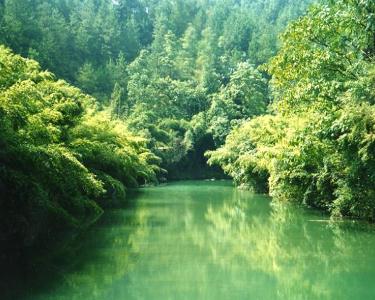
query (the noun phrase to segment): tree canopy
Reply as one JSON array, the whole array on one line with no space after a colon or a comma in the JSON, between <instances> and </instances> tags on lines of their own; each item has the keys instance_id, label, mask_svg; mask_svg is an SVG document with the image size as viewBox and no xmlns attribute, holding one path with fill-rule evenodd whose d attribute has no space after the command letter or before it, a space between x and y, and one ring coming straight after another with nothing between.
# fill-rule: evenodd
<instances>
[{"instance_id":1,"label":"tree canopy","mask_svg":"<svg viewBox=\"0 0 375 300\"><path fill-rule=\"evenodd\" d=\"M299 203L329 211L334 218L342 215L375 220L375 3L370 0L315 1L311 0L258 0L250 1L228 0L2 0L0 4L0 139L0 192L5 196L0 199L0 242L12 240L19 246L32 244L41 237L64 228L79 228L91 222L108 206L123 202L128 188L169 179L225 177L222 170L238 184L249 187L258 192L269 192L276 199Z\"/></svg>"},{"instance_id":2,"label":"tree canopy","mask_svg":"<svg viewBox=\"0 0 375 300\"><path fill-rule=\"evenodd\" d=\"M155 180L158 160L146 147L145 139L130 133L123 121L112 119L108 111L98 111L94 99L62 80L56 80L51 72L41 71L37 62L13 54L10 50L0 46L0 187L1 195L0 204L1 228L0 241L15 240L21 245L31 244L41 233L46 234L65 227L82 227L102 212L102 208L124 200L126 187L134 187L138 184Z\"/></svg>"},{"instance_id":3,"label":"tree canopy","mask_svg":"<svg viewBox=\"0 0 375 300\"><path fill-rule=\"evenodd\" d=\"M273 101L270 114L251 120L231 133L222 148L209 154L211 163L218 163L241 184L247 184L269 188L270 192L275 198L287 201L292 201L327 210L334 216L346 215L375 220L375 138L375 72L375 30L374 23L375 4L371 1L357 1L341 0L332 3L313 6L307 15L290 25L282 37L282 46L277 55L264 67L272 77L271 84L273 95ZM259 185L256 179L261 179L264 183Z\"/></svg>"}]
</instances>

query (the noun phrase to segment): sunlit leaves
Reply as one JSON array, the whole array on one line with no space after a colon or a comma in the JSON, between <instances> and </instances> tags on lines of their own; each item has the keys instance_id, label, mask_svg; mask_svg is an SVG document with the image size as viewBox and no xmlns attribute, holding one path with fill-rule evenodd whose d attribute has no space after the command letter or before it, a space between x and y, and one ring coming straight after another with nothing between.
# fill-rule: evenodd
<instances>
[{"instance_id":1,"label":"sunlit leaves","mask_svg":"<svg viewBox=\"0 0 375 300\"><path fill-rule=\"evenodd\" d=\"M102 212L98 202L102 206L108 205L112 200L123 201L125 187L130 187L154 180L158 167L159 159L146 149L144 140L130 133L122 121L113 121L107 112L99 112L94 104L94 99L84 94L78 89L71 86L64 81L55 81L49 73L41 72L37 63L13 54L4 47L0 47L1 82L0 91L0 189L3 197L0 202L2 224L8 224L10 228L2 228L2 240L6 240L16 235L21 245L28 238L31 243L42 234L68 226L81 227ZM17 219L22 219L22 226L18 223Z\"/></svg>"},{"instance_id":2,"label":"sunlit leaves","mask_svg":"<svg viewBox=\"0 0 375 300\"><path fill-rule=\"evenodd\" d=\"M260 186L256 180L263 170L266 174L262 179L268 183L271 193L276 199L301 203L330 211L333 216L347 215L375 220L375 178L374 135L375 131L374 90L374 57L373 46L374 30L367 24L369 16L374 13L375 7L365 1L349 1L343 0L327 5L320 5L312 8L307 15L291 25L283 35L283 43L279 52L266 67L272 76L272 88L275 101L273 105L274 116L259 117L241 126L229 135L223 147L209 154L211 163L217 163L240 184Z\"/></svg>"}]
</instances>

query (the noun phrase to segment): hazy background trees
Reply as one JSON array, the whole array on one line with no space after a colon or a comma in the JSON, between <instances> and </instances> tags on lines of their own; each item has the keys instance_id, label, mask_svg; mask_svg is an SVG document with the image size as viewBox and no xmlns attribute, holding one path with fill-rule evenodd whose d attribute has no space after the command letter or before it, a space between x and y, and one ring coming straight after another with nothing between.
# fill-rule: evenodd
<instances>
[{"instance_id":1,"label":"hazy background trees","mask_svg":"<svg viewBox=\"0 0 375 300\"><path fill-rule=\"evenodd\" d=\"M244 120L264 112L270 100L267 84L268 75L255 69L276 54L278 47L277 35L284 30L288 22L303 14L311 1L264 0L248 1L226 0L209 1L195 0L115 0L34 0L30 1L6 0L1 3L1 29L0 41L21 55L35 59L45 68L97 98L99 107L111 106L113 118L121 119L130 124L129 128L148 139L150 149L163 159L162 167L171 171L182 168L197 169L195 174L184 173L189 177L208 177L211 173L205 163L203 152L221 145L229 131ZM175 164L184 159L191 162L191 166ZM170 178L173 172L168 172Z\"/></svg>"}]
</instances>

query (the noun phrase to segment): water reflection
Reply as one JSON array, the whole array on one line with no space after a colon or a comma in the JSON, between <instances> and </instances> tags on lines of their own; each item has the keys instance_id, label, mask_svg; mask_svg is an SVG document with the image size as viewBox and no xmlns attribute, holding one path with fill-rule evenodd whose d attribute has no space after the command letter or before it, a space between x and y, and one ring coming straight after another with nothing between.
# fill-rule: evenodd
<instances>
[{"instance_id":1,"label":"water reflection","mask_svg":"<svg viewBox=\"0 0 375 300\"><path fill-rule=\"evenodd\" d=\"M322 215L284 204L271 204L270 198L234 189L229 182L192 182L173 184L160 188L145 189L134 201L132 206L126 209L112 211L105 216L100 223L87 233L84 238L73 245L47 268L40 269L37 276L24 285L20 283L18 287L23 293L22 299L52 300L79 299L117 299L150 299L154 300L181 299L226 299L370 299L375 295L375 254L375 236L372 226L349 222L332 223Z\"/></svg>"},{"instance_id":2,"label":"water reflection","mask_svg":"<svg viewBox=\"0 0 375 300\"><path fill-rule=\"evenodd\" d=\"M205 232L196 229L192 239L199 247L211 249L211 260L223 269L243 269L245 265L249 273L263 272L266 281L253 279L255 283L254 290L259 286L264 289L271 288L274 294L269 298L292 299L367 299L375 294L375 287L373 283L375 279L374 238L374 232L372 226L349 221L343 222L335 222L317 213L313 214L297 207L280 203L271 205L269 201L258 196L249 198L249 193L240 191L234 191L232 196L225 200L221 206L215 208L210 205L205 216L209 224Z\"/></svg>"},{"instance_id":3,"label":"water reflection","mask_svg":"<svg viewBox=\"0 0 375 300\"><path fill-rule=\"evenodd\" d=\"M140 246L141 241L147 238L149 231L147 224L148 212L145 210L137 210L137 214L121 211L114 211L107 215L101 223L88 233L83 240L76 243L77 248L71 247L69 251L70 253L60 261L54 262L59 271L59 277L52 282L42 276L39 280L44 280L44 285L35 292L32 288L27 299L67 299L77 300L88 299L107 299L106 293L116 282L125 276L134 269L142 249ZM49 270L56 278L56 270Z\"/></svg>"}]
</instances>

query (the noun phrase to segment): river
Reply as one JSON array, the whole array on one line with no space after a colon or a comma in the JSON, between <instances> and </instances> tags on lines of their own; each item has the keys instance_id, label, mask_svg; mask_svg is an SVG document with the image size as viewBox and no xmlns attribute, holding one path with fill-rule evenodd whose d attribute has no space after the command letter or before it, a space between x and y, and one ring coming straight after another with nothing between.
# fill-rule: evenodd
<instances>
[{"instance_id":1,"label":"river","mask_svg":"<svg viewBox=\"0 0 375 300\"><path fill-rule=\"evenodd\" d=\"M272 203L269 197L235 189L229 181L191 181L174 183L158 187L144 188L130 200L129 207L107 211L99 222L90 229L77 241L47 265L35 264L32 275L28 274L8 286L17 293L3 291L3 295L24 300L89 300L93 299L108 300L129 300L136 299L159 300L194 300L289 299L375 299L375 233L374 226L363 222L345 221L330 222L327 216L320 213L291 205Z\"/></svg>"}]
</instances>

